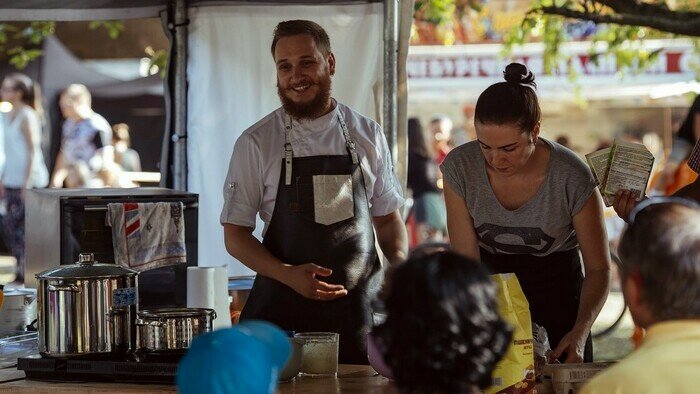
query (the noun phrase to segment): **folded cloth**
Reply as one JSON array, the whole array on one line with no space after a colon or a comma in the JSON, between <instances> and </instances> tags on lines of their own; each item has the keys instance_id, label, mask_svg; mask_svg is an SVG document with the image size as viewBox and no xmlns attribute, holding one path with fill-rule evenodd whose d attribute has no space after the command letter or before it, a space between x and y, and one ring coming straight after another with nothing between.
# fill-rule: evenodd
<instances>
[{"instance_id":1,"label":"folded cloth","mask_svg":"<svg viewBox=\"0 0 700 394\"><path fill-rule=\"evenodd\" d=\"M140 272L152 269L186 262L186 252L183 211L184 207L182 203L157 202L159 203L109 203L106 224L112 227L115 263L127 266Z\"/></svg>"}]
</instances>

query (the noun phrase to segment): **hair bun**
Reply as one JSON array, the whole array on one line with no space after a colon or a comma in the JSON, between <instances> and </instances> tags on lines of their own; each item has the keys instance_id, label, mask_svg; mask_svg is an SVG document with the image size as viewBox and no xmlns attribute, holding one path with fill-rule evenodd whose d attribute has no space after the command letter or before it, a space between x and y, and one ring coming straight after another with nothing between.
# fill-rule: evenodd
<instances>
[{"instance_id":1,"label":"hair bun","mask_svg":"<svg viewBox=\"0 0 700 394\"><path fill-rule=\"evenodd\" d=\"M534 74L524 65L519 63L512 63L505 67L504 73L504 79L508 82L519 84L523 84L533 86L531 87L536 87L535 78Z\"/></svg>"}]
</instances>

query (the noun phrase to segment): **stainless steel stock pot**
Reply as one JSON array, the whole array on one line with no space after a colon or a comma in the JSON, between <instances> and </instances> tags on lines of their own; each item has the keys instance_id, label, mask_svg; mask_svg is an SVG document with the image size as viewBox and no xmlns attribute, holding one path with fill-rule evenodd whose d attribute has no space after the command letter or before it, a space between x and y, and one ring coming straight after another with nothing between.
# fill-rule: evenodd
<instances>
[{"instance_id":1,"label":"stainless steel stock pot","mask_svg":"<svg viewBox=\"0 0 700 394\"><path fill-rule=\"evenodd\" d=\"M135 321L138 308L137 287L138 272L125 267L113 264L101 264L95 261L92 254L80 254L78 263L70 265L64 265L37 274L39 349L41 355L58 358L67 358L98 355L113 357L125 354L135 349L136 341L136 330Z\"/></svg>"}]
</instances>

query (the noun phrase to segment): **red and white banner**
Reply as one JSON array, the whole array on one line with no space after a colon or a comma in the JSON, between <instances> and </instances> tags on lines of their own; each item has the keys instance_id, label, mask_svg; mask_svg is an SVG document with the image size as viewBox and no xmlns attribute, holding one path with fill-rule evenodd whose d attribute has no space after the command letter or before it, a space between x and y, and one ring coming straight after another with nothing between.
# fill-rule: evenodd
<instances>
[{"instance_id":1,"label":"red and white banner","mask_svg":"<svg viewBox=\"0 0 700 394\"><path fill-rule=\"evenodd\" d=\"M456 47L412 47L407 62L407 71L409 79L438 78L499 78L507 64L514 61L524 63L537 76L544 76L544 63L543 58L544 48L542 44L529 44L514 51L505 59L496 45L468 45ZM620 71L614 54L605 54L604 48L596 49L596 53L602 53L595 62L591 59L589 43L572 43L561 47L560 51L565 59L560 60L553 74L567 76L571 67L576 74L586 76L599 76L614 75ZM698 66L698 56L690 43L683 40L655 40L647 43L645 48L649 51L662 49L651 65L640 74L658 75L665 74L693 74L692 65Z\"/></svg>"}]
</instances>

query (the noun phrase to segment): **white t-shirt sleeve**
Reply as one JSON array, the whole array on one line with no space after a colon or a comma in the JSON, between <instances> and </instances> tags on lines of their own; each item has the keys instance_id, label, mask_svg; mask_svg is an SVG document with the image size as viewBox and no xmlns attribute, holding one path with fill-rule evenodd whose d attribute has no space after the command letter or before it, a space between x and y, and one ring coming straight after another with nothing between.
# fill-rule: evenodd
<instances>
[{"instance_id":1,"label":"white t-shirt sleeve","mask_svg":"<svg viewBox=\"0 0 700 394\"><path fill-rule=\"evenodd\" d=\"M376 161L376 178L370 203L370 208L372 216L384 216L394 211L404 205L405 201L401 187L395 172L390 151L386 139L380 126L373 124L375 143L377 152Z\"/></svg>"},{"instance_id":2,"label":"white t-shirt sleeve","mask_svg":"<svg viewBox=\"0 0 700 394\"><path fill-rule=\"evenodd\" d=\"M236 140L223 190L224 203L220 219L222 225L226 223L255 228L256 216L262 204L263 198L263 181L261 177L261 150L249 133L245 133Z\"/></svg>"}]
</instances>

